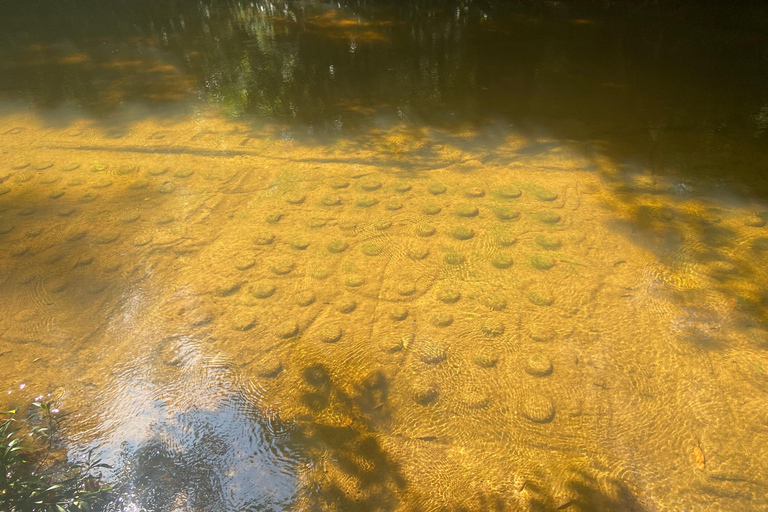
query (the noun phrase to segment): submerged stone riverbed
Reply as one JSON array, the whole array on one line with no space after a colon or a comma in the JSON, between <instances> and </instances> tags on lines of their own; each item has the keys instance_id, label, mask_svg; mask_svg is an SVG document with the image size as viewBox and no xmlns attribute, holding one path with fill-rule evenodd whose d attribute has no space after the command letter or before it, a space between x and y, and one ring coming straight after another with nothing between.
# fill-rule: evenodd
<instances>
[{"instance_id":1,"label":"submerged stone riverbed","mask_svg":"<svg viewBox=\"0 0 768 512\"><path fill-rule=\"evenodd\" d=\"M768 274L768 209L757 189L765 184L765 153L743 146L737 167L755 172L754 188L713 178L729 156L701 155L709 166L698 178L672 170L670 162L689 151L670 142L663 170L641 159L617 158L616 140L602 136L564 137L495 120L449 128L397 118L335 134L331 140L297 137L297 129L232 115L231 106L201 100L189 107L152 112L124 104L111 119L24 107L11 97L0 116L0 380L7 406L28 396L51 396L78 415L70 420L71 456L96 448L116 468L104 477L121 482L109 510L720 510L760 510L768 506ZM343 11L315 19L332 40L352 16ZM382 25L358 21L358 44L375 43ZM192 79L163 68L164 78L187 95ZM623 148L638 142L631 134L620 141ZM181 101L166 93L162 102Z\"/></svg>"}]
</instances>

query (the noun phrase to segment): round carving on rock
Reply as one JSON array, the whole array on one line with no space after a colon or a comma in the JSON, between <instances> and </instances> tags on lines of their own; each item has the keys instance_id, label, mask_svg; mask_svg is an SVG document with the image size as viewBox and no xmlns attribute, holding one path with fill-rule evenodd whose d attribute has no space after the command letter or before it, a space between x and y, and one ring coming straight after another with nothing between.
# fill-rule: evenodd
<instances>
[{"instance_id":1,"label":"round carving on rock","mask_svg":"<svg viewBox=\"0 0 768 512\"><path fill-rule=\"evenodd\" d=\"M547 356L539 354L533 354L526 361L526 372L531 375L537 377L544 377L550 375L553 369L552 362Z\"/></svg>"},{"instance_id":2,"label":"round carving on rock","mask_svg":"<svg viewBox=\"0 0 768 512\"><path fill-rule=\"evenodd\" d=\"M521 405L521 412L523 416L532 422L542 424L551 422L555 416L555 407L552 401L548 398L539 394L533 394L523 397Z\"/></svg>"},{"instance_id":3,"label":"round carving on rock","mask_svg":"<svg viewBox=\"0 0 768 512\"><path fill-rule=\"evenodd\" d=\"M335 343L339 341L342 337L343 333L342 329L338 326L326 326L321 333L321 340L326 343Z\"/></svg>"}]
</instances>

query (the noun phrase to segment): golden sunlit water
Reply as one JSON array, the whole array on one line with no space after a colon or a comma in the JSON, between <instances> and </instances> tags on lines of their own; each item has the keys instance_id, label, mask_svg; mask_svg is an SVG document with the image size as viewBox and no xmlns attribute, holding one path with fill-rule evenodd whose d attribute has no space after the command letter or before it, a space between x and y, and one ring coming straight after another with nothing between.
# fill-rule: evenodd
<instances>
[{"instance_id":1,"label":"golden sunlit water","mask_svg":"<svg viewBox=\"0 0 768 512\"><path fill-rule=\"evenodd\" d=\"M756 68L767 45L764 36L657 11L590 9L559 2L399 4L113 2L104 6L4 7L0 68L0 384L3 409L36 397L51 397L67 413L69 457L76 458L92 448L114 467L102 475L115 489L108 511L540 511L743 511L768 509L768 92ZM707 53L712 44L740 54L742 61Z\"/></svg>"}]
</instances>

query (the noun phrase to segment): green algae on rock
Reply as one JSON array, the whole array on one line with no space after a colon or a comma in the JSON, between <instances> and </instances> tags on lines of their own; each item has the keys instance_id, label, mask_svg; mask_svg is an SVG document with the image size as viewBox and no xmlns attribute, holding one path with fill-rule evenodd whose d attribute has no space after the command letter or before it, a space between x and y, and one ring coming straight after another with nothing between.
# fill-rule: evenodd
<instances>
[{"instance_id":1,"label":"green algae on rock","mask_svg":"<svg viewBox=\"0 0 768 512\"><path fill-rule=\"evenodd\" d=\"M435 204L427 204L429 205L425 205L422 209L422 212L426 215L435 215L439 214L442 210L443 209L439 206Z\"/></svg>"},{"instance_id":2,"label":"green algae on rock","mask_svg":"<svg viewBox=\"0 0 768 512\"><path fill-rule=\"evenodd\" d=\"M402 209L403 205L403 203L397 200L389 200L385 205L385 209L389 210L390 211L396 211Z\"/></svg>"}]
</instances>

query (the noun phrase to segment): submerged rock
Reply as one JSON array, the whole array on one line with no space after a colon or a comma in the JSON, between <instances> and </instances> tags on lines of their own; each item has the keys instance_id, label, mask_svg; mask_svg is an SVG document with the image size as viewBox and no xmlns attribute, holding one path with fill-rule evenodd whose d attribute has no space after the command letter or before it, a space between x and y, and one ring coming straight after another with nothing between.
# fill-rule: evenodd
<instances>
[{"instance_id":1,"label":"submerged rock","mask_svg":"<svg viewBox=\"0 0 768 512\"><path fill-rule=\"evenodd\" d=\"M511 185L499 187L495 191L495 195L501 198L506 199L512 199L520 197L522 195L522 191L518 187Z\"/></svg>"},{"instance_id":2,"label":"submerged rock","mask_svg":"<svg viewBox=\"0 0 768 512\"><path fill-rule=\"evenodd\" d=\"M555 416L555 409L554 405L550 399L542 395L536 394L532 394L524 397L521 404L521 411L522 415L532 422L542 424L551 422Z\"/></svg>"},{"instance_id":3,"label":"submerged rock","mask_svg":"<svg viewBox=\"0 0 768 512\"><path fill-rule=\"evenodd\" d=\"M452 315L448 313L438 313L433 316L431 321L434 326L439 327L447 327L452 324L454 319Z\"/></svg>"},{"instance_id":4,"label":"submerged rock","mask_svg":"<svg viewBox=\"0 0 768 512\"><path fill-rule=\"evenodd\" d=\"M538 306L551 306L554 302L554 297L550 294L546 292L540 291L534 291L529 293L528 297L530 302Z\"/></svg>"},{"instance_id":5,"label":"submerged rock","mask_svg":"<svg viewBox=\"0 0 768 512\"><path fill-rule=\"evenodd\" d=\"M463 241L468 240L474 237L475 233L473 229L469 227L465 226L457 226L452 229L450 233L453 238Z\"/></svg>"},{"instance_id":6,"label":"submerged rock","mask_svg":"<svg viewBox=\"0 0 768 512\"><path fill-rule=\"evenodd\" d=\"M531 266L539 270L549 270L555 266L556 262L552 257L542 254L534 254L530 259Z\"/></svg>"},{"instance_id":7,"label":"submerged rock","mask_svg":"<svg viewBox=\"0 0 768 512\"><path fill-rule=\"evenodd\" d=\"M343 314L348 314L352 312L356 309L357 305L356 301L353 299L343 299L336 304L336 310Z\"/></svg>"},{"instance_id":8,"label":"submerged rock","mask_svg":"<svg viewBox=\"0 0 768 512\"><path fill-rule=\"evenodd\" d=\"M559 223L561 219L560 215L552 211L548 210L537 212L534 216L538 221L547 224L555 224Z\"/></svg>"},{"instance_id":9,"label":"submerged rock","mask_svg":"<svg viewBox=\"0 0 768 512\"><path fill-rule=\"evenodd\" d=\"M479 214L479 210L476 206L463 203L455 206L455 211L456 215L460 217L464 217L468 218L475 217Z\"/></svg>"},{"instance_id":10,"label":"submerged rock","mask_svg":"<svg viewBox=\"0 0 768 512\"><path fill-rule=\"evenodd\" d=\"M366 255L371 257L380 255L383 251L383 247L377 243L369 243L361 246L361 252Z\"/></svg>"},{"instance_id":11,"label":"submerged rock","mask_svg":"<svg viewBox=\"0 0 768 512\"><path fill-rule=\"evenodd\" d=\"M464 191L464 195L468 198L480 198L485 196L485 191L483 188L479 187L470 187Z\"/></svg>"},{"instance_id":12,"label":"submerged rock","mask_svg":"<svg viewBox=\"0 0 768 512\"><path fill-rule=\"evenodd\" d=\"M431 184L428 188L429 193L435 195L439 195L445 193L447 189L445 185L438 183L433 183L435 184Z\"/></svg>"},{"instance_id":13,"label":"submerged rock","mask_svg":"<svg viewBox=\"0 0 768 512\"><path fill-rule=\"evenodd\" d=\"M412 395L415 402L423 406L433 403L437 400L439 394L437 386L433 383L422 381L418 381L413 384L412 391Z\"/></svg>"},{"instance_id":14,"label":"submerged rock","mask_svg":"<svg viewBox=\"0 0 768 512\"><path fill-rule=\"evenodd\" d=\"M487 336L493 338L501 336L505 331L505 325L501 321L497 320L488 320L484 322L481 328L482 332Z\"/></svg>"},{"instance_id":15,"label":"submerged rock","mask_svg":"<svg viewBox=\"0 0 768 512\"><path fill-rule=\"evenodd\" d=\"M459 291L452 289L444 289L438 292L438 299L444 303L449 304L453 304L457 302L461 299L461 294Z\"/></svg>"},{"instance_id":16,"label":"submerged rock","mask_svg":"<svg viewBox=\"0 0 768 512\"><path fill-rule=\"evenodd\" d=\"M498 363L499 359L499 355L495 350L485 349L481 349L473 355L473 360L475 364L481 367L486 369L495 367Z\"/></svg>"},{"instance_id":17,"label":"submerged rock","mask_svg":"<svg viewBox=\"0 0 768 512\"><path fill-rule=\"evenodd\" d=\"M366 191L375 191L381 188L383 184L379 181L375 180L369 180L361 183L361 188Z\"/></svg>"},{"instance_id":18,"label":"submerged rock","mask_svg":"<svg viewBox=\"0 0 768 512\"><path fill-rule=\"evenodd\" d=\"M341 327L331 325L324 328L321 333L321 340L325 343L336 343L342 338L343 334Z\"/></svg>"},{"instance_id":19,"label":"submerged rock","mask_svg":"<svg viewBox=\"0 0 768 512\"><path fill-rule=\"evenodd\" d=\"M534 197L540 201L544 201L548 202L556 200L559 195L543 187L537 185L529 186L529 191Z\"/></svg>"},{"instance_id":20,"label":"submerged rock","mask_svg":"<svg viewBox=\"0 0 768 512\"><path fill-rule=\"evenodd\" d=\"M540 354L536 354L529 357L526 361L525 371L529 374L536 377L542 377L550 375L553 369L551 360L545 356Z\"/></svg>"},{"instance_id":21,"label":"submerged rock","mask_svg":"<svg viewBox=\"0 0 768 512\"><path fill-rule=\"evenodd\" d=\"M492 258L491 263L495 268L500 269L507 269L513 265L513 261L511 257L507 255L503 254L499 254Z\"/></svg>"},{"instance_id":22,"label":"submerged rock","mask_svg":"<svg viewBox=\"0 0 768 512\"><path fill-rule=\"evenodd\" d=\"M560 239L556 237L549 235L538 235L535 239L535 243L540 247L547 250L556 250L560 249L562 244Z\"/></svg>"},{"instance_id":23,"label":"submerged rock","mask_svg":"<svg viewBox=\"0 0 768 512\"><path fill-rule=\"evenodd\" d=\"M427 342L421 349L419 357L422 362L432 365L437 364L445 360L447 356L447 350L441 343L435 342Z\"/></svg>"},{"instance_id":24,"label":"submerged rock","mask_svg":"<svg viewBox=\"0 0 768 512\"><path fill-rule=\"evenodd\" d=\"M421 237L430 237L436 233L436 227L426 224L420 224L417 229L417 235Z\"/></svg>"},{"instance_id":25,"label":"submerged rock","mask_svg":"<svg viewBox=\"0 0 768 512\"><path fill-rule=\"evenodd\" d=\"M261 299L265 299L270 297L276 292L276 288L273 284L269 283L259 283L252 288L251 294L255 297Z\"/></svg>"},{"instance_id":26,"label":"submerged rock","mask_svg":"<svg viewBox=\"0 0 768 512\"><path fill-rule=\"evenodd\" d=\"M377 204L378 204L379 200L373 197L368 196L366 197L360 197L356 203L356 206L366 208L371 207Z\"/></svg>"},{"instance_id":27,"label":"submerged rock","mask_svg":"<svg viewBox=\"0 0 768 512\"><path fill-rule=\"evenodd\" d=\"M391 309L389 316L393 320L397 321L401 321L406 319L408 315L408 308L401 306L396 306Z\"/></svg>"},{"instance_id":28,"label":"submerged rock","mask_svg":"<svg viewBox=\"0 0 768 512\"><path fill-rule=\"evenodd\" d=\"M328 244L327 249L330 253L338 254L344 251L348 248L348 244L342 240L337 239L332 241Z\"/></svg>"}]
</instances>

